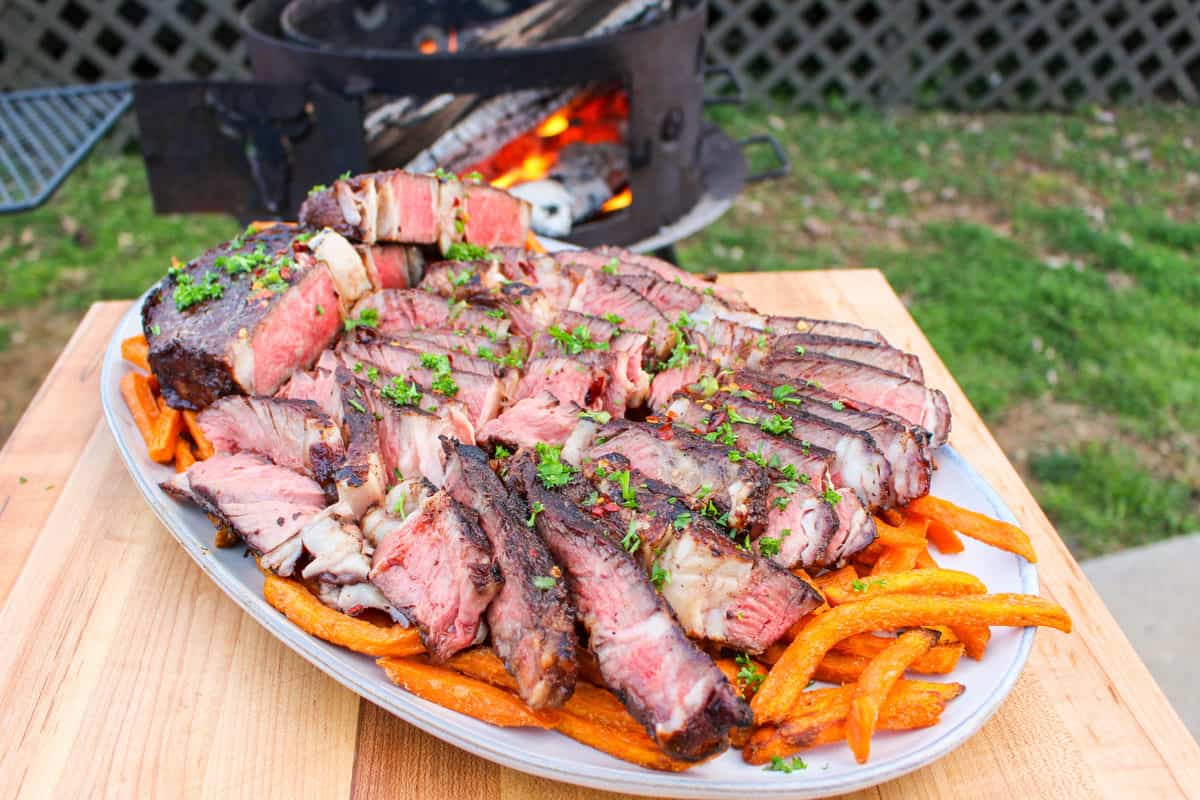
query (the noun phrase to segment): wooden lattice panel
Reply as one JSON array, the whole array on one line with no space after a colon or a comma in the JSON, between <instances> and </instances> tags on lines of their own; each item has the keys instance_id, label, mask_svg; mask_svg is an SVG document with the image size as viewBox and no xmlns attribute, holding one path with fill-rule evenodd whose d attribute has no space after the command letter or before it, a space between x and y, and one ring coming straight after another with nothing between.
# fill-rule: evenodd
<instances>
[{"instance_id":1,"label":"wooden lattice panel","mask_svg":"<svg viewBox=\"0 0 1200 800\"><path fill-rule=\"evenodd\" d=\"M1063 108L1088 103L1115 103L1160 100L1196 102L1200 95L1200 3L1189 0L1048 0L1017 2L990 0L817 0L710 0L709 56L717 63L731 65L752 96L817 107L833 103L934 105L967 108Z\"/></svg>"},{"instance_id":2,"label":"wooden lattice panel","mask_svg":"<svg viewBox=\"0 0 1200 800\"><path fill-rule=\"evenodd\" d=\"M708 51L712 62L732 66L750 97L818 107L836 104L946 106L964 108L1052 108L1158 100L1200 101L1200 0L733 0L710 0ZM242 77L248 73L237 23L237 0L0 0L0 90L95 81Z\"/></svg>"}]
</instances>

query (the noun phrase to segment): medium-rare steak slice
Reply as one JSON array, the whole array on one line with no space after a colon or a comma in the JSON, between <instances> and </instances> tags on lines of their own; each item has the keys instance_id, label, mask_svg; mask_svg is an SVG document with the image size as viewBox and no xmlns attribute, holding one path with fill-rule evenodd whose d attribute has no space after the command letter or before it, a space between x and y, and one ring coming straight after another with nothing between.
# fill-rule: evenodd
<instances>
[{"instance_id":1,"label":"medium-rare steak slice","mask_svg":"<svg viewBox=\"0 0 1200 800\"><path fill-rule=\"evenodd\" d=\"M727 644L757 654L779 640L798 619L821 603L821 597L813 587L770 560L760 557L728 537L720 526L702 512L689 511L684 497L669 485L653 480L630 468L627 460L616 455L595 460L583 468L603 497L591 507L604 513L602 518L617 525L613 533L621 538L622 546L636 551L652 574L659 574L662 593L688 634Z\"/></svg>"},{"instance_id":2,"label":"medium-rare steak slice","mask_svg":"<svg viewBox=\"0 0 1200 800\"><path fill-rule=\"evenodd\" d=\"M497 188L477 182L450 179L439 182L439 233L438 242L443 252L447 252L454 242L464 242L488 248L502 246L523 247L530 232L531 208L530 204Z\"/></svg>"},{"instance_id":3,"label":"medium-rare steak slice","mask_svg":"<svg viewBox=\"0 0 1200 800\"><path fill-rule=\"evenodd\" d=\"M372 287L375 291L412 288L417 284L423 271L425 261L420 249L414 246L391 244L376 244L374 245L355 245Z\"/></svg>"},{"instance_id":4,"label":"medium-rare steak slice","mask_svg":"<svg viewBox=\"0 0 1200 800\"><path fill-rule=\"evenodd\" d=\"M379 543L373 557L370 579L394 606L418 626L422 639L434 661L441 661L479 641L485 632L481 624L484 611L500 590L502 583L489 541L479 526L478 517L440 490L404 516L395 516L381 510L374 511L364 525L373 527L369 536Z\"/></svg>"},{"instance_id":5,"label":"medium-rare steak slice","mask_svg":"<svg viewBox=\"0 0 1200 800\"><path fill-rule=\"evenodd\" d=\"M385 335L430 329L461 331L503 341L508 337L509 321L501 314L473 307L465 301L450 302L429 292L409 289L380 291L363 298L354 308L351 315L355 320L374 322L370 325Z\"/></svg>"},{"instance_id":6,"label":"medium-rare steak slice","mask_svg":"<svg viewBox=\"0 0 1200 800\"><path fill-rule=\"evenodd\" d=\"M588 270L579 283L568 305L568 309L602 317L608 314L613 314L622 319L621 327L643 333L649 337L653 352L656 356L665 357L675 345L676 335L667 317L646 299L615 277L596 270Z\"/></svg>"},{"instance_id":7,"label":"medium-rare steak slice","mask_svg":"<svg viewBox=\"0 0 1200 800\"><path fill-rule=\"evenodd\" d=\"M895 504L891 486L891 469L887 460L870 435L787 404L781 404L777 407L735 393L719 392L708 401L716 408L720 408L735 422L740 420L756 426L775 424L781 434L834 452L830 473L834 485L857 491L871 508L888 508Z\"/></svg>"},{"instance_id":8,"label":"medium-rare steak slice","mask_svg":"<svg viewBox=\"0 0 1200 800\"><path fill-rule=\"evenodd\" d=\"M899 374L861 363L818 353L809 353L802 357L797 355L771 357L764 362L764 371L770 372L783 382L792 383L812 382L826 391L868 404L884 408L929 431L932 445L936 447L946 442L950 427L950 414L947 400L939 390L928 388Z\"/></svg>"},{"instance_id":9,"label":"medium-rare steak slice","mask_svg":"<svg viewBox=\"0 0 1200 800\"><path fill-rule=\"evenodd\" d=\"M331 187L311 192L299 210L300 225L311 228L327 227L348 238L368 244L378 241L418 244L432 244L438 237L438 180L434 177L394 170L384 172L368 173L336 180Z\"/></svg>"},{"instance_id":10,"label":"medium-rare steak slice","mask_svg":"<svg viewBox=\"0 0 1200 800\"><path fill-rule=\"evenodd\" d=\"M323 485L331 483L334 472L342 462L345 450L340 427L313 401L231 396L219 400L198 415L197 422L218 452L233 453L248 451L267 456L273 463L307 474Z\"/></svg>"},{"instance_id":11,"label":"medium-rare steak slice","mask_svg":"<svg viewBox=\"0 0 1200 800\"><path fill-rule=\"evenodd\" d=\"M347 444L344 461L334 475L340 504L347 509L347 515L355 519L361 518L369 509L382 503L391 473L384 457L377 420L363 402L364 388L349 370L339 364L332 372L337 391L337 411L343 421ZM331 374L326 370L318 369L318 373Z\"/></svg>"},{"instance_id":12,"label":"medium-rare steak slice","mask_svg":"<svg viewBox=\"0 0 1200 800\"><path fill-rule=\"evenodd\" d=\"M725 408L702 399L679 395L666 410L665 418L681 424L709 440L750 455L759 463L769 464L774 483L767 502L767 529L758 540L758 550L784 567L802 566L806 568L825 565L829 544L841 534L841 539L851 536L865 546L875 539L875 522L854 492L832 493L828 467L833 460L833 453L820 451L784 435L773 435L748 422L732 422Z\"/></svg>"},{"instance_id":13,"label":"medium-rare steak slice","mask_svg":"<svg viewBox=\"0 0 1200 800\"><path fill-rule=\"evenodd\" d=\"M479 443L507 445L511 451L521 447L531 447L540 442L560 445L565 443L579 422L582 409L573 402L560 400L549 392L543 392L534 396L525 398L506 408L499 416L485 424L477 433Z\"/></svg>"},{"instance_id":14,"label":"medium-rare steak slice","mask_svg":"<svg viewBox=\"0 0 1200 800\"><path fill-rule=\"evenodd\" d=\"M794 333L771 338L770 355L775 356L803 355L809 352L821 353L870 365L897 373L917 382L924 382L923 372L918 357L886 344L870 341L807 333Z\"/></svg>"},{"instance_id":15,"label":"medium-rare steak slice","mask_svg":"<svg viewBox=\"0 0 1200 800\"><path fill-rule=\"evenodd\" d=\"M738 290L717 284L680 268L661 259L616 247L603 246L591 251L564 251L558 257L596 269L608 269L622 275L636 275L656 277L667 283L678 283L704 295L714 297L725 306L735 311L753 311Z\"/></svg>"},{"instance_id":16,"label":"medium-rare steak slice","mask_svg":"<svg viewBox=\"0 0 1200 800\"><path fill-rule=\"evenodd\" d=\"M891 469L891 487L897 503L903 505L918 497L928 494L934 463L928 447L929 434L924 429L881 409L865 405L801 382L794 385L782 382L777 378L761 371L741 370L734 373L734 379L743 392L751 391L759 395L759 399L774 406L781 405L802 409L806 412L869 434L886 458ZM776 392L781 399L775 401Z\"/></svg>"},{"instance_id":17,"label":"medium-rare steak slice","mask_svg":"<svg viewBox=\"0 0 1200 800\"><path fill-rule=\"evenodd\" d=\"M295 471L273 464L263 456L244 452L230 455L218 454L196 464L159 485L168 493L192 502L219 519L242 538L253 551L266 555L296 536L310 519L326 506L325 492L314 480Z\"/></svg>"},{"instance_id":18,"label":"medium-rare steak slice","mask_svg":"<svg viewBox=\"0 0 1200 800\"><path fill-rule=\"evenodd\" d=\"M305 245L293 242L293 233L277 227L216 248L183 267L173 268L152 291L142 307L143 330L149 343L149 363L160 383L164 397L173 408L200 410L222 396L233 394L272 395L297 368L308 368L341 328L338 300L328 269L301 266L292 251Z\"/></svg>"},{"instance_id":19,"label":"medium-rare steak slice","mask_svg":"<svg viewBox=\"0 0 1200 800\"><path fill-rule=\"evenodd\" d=\"M447 461L444 487L452 497L479 515L482 528L490 541L505 584L487 610L487 621L492 633L492 644L517 682L520 696L533 708L558 707L573 693L576 677L574 618L560 570L531 526L526 524L530 513L521 499L509 493L489 466L486 454L477 448L444 439Z\"/></svg>"},{"instance_id":20,"label":"medium-rare steak slice","mask_svg":"<svg viewBox=\"0 0 1200 800\"><path fill-rule=\"evenodd\" d=\"M623 419L614 419L600 428L600 435L584 453L584 459L599 459L612 454L622 455L637 470L648 477L676 487L688 499L688 504L697 511L713 506L726 514L730 527L756 535L765 530L767 498L771 483L765 469L745 459L731 460L728 456L729 448L712 442L669 424L659 427Z\"/></svg>"},{"instance_id":21,"label":"medium-rare steak slice","mask_svg":"<svg viewBox=\"0 0 1200 800\"><path fill-rule=\"evenodd\" d=\"M543 510L536 516L536 528L562 570L579 619L589 633L588 643L606 683L665 751L678 758L701 760L728 748L730 728L750 725L749 709L710 658L689 639L664 600L655 590L642 564L609 535L602 524L558 492L547 489L538 476L538 467L529 449L514 456L508 465L508 483Z\"/></svg>"},{"instance_id":22,"label":"medium-rare steak slice","mask_svg":"<svg viewBox=\"0 0 1200 800\"><path fill-rule=\"evenodd\" d=\"M689 387L695 386L700 379L707 375L715 375L720 368L714 362L701 358L690 358L686 365L668 368L656 374L651 382L648 400L649 407L656 410L665 409L677 393Z\"/></svg>"},{"instance_id":23,"label":"medium-rare steak slice","mask_svg":"<svg viewBox=\"0 0 1200 800\"><path fill-rule=\"evenodd\" d=\"M769 328L771 333L781 336L793 333L802 333L866 341L887 346L887 341L879 331L846 321L828 320L797 316L789 316L767 315L765 319L765 325L759 327Z\"/></svg>"}]
</instances>

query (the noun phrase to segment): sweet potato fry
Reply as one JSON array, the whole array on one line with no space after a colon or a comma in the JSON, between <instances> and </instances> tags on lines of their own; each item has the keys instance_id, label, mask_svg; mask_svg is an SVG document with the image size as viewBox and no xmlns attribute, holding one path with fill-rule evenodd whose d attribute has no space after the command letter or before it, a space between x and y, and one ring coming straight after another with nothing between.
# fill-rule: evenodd
<instances>
[{"instance_id":1,"label":"sweet potato fry","mask_svg":"<svg viewBox=\"0 0 1200 800\"><path fill-rule=\"evenodd\" d=\"M941 521L930 519L926 534L927 540L940 552L946 554L954 554L964 551L964 546L958 535L949 527Z\"/></svg>"},{"instance_id":2,"label":"sweet potato fry","mask_svg":"<svg viewBox=\"0 0 1200 800\"><path fill-rule=\"evenodd\" d=\"M384 657L377 660L392 682L416 696L470 717L502 727L521 727L552 728L557 720L557 713L544 713L532 710L515 694L485 682L474 679L448 668L436 666L411 658Z\"/></svg>"},{"instance_id":3,"label":"sweet potato fry","mask_svg":"<svg viewBox=\"0 0 1200 800\"><path fill-rule=\"evenodd\" d=\"M844 721L849 711L855 688L854 684L830 689L817 689L804 692L798 700L795 709L777 726L761 726L750 738L743 751L743 758L750 764L768 763L774 755L786 756L805 748L827 743L844 737ZM880 710L878 729L897 730L914 728L935 722L947 702L961 694L963 685L955 683L945 684L921 681L899 680Z\"/></svg>"},{"instance_id":4,"label":"sweet potato fry","mask_svg":"<svg viewBox=\"0 0 1200 800\"><path fill-rule=\"evenodd\" d=\"M915 569L936 569L940 567L934 559L927 548L918 551L915 563Z\"/></svg>"},{"instance_id":5,"label":"sweet potato fry","mask_svg":"<svg viewBox=\"0 0 1200 800\"><path fill-rule=\"evenodd\" d=\"M148 343L145 337L141 334L122 340L121 349L122 358L149 373L150 369L148 361Z\"/></svg>"},{"instance_id":6,"label":"sweet potato fry","mask_svg":"<svg viewBox=\"0 0 1200 800\"><path fill-rule=\"evenodd\" d=\"M146 376L134 372L130 372L121 377L120 384L120 391L140 432L147 446L150 445L154 429L154 423L158 416L158 405Z\"/></svg>"},{"instance_id":7,"label":"sweet potato fry","mask_svg":"<svg viewBox=\"0 0 1200 800\"><path fill-rule=\"evenodd\" d=\"M488 647L478 647L462 651L448 660L444 665L469 676L511 691L516 691L517 687L515 679L509 674L500 658Z\"/></svg>"},{"instance_id":8,"label":"sweet potato fry","mask_svg":"<svg viewBox=\"0 0 1200 800\"><path fill-rule=\"evenodd\" d=\"M697 762L689 762L669 757L645 732L615 729L607 725L575 714L564 709L556 712L557 720L554 725L554 729L575 740L620 759L648 768L663 771L679 772L695 766Z\"/></svg>"},{"instance_id":9,"label":"sweet potato fry","mask_svg":"<svg viewBox=\"0 0 1200 800\"><path fill-rule=\"evenodd\" d=\"M316 637L359 653L374 656L411 656L425 652L417 630L396 625L383 627L345 615L324 605L302 583L267 573L265 577L264 596L268 603L303 630Z\"/></svg>"},{"instance_id":10,"label":"sweet potato fry","mask_svg":"<svg viewBox=\"0 0 1200 800\"><path fill-rule=\"evenodd\" d=\"M150 459L160 463L168 463L173 460L177 443L183 427L182 415L179 411L163 404L161 407L159 415L155 422L150 443L147 448Z\"/></svg>"},{"instance_id":11,"label":"sweet potato fry","mask_svg":"<svg viewBox=\"0 0 1200 800\"><path fill-rule=\"evenodd\" d=\"M896 527L878 516L876 520L877 542L886 547L925 547L927 520L917 517L905 519L902 525Z\"/></svg>"},{"instance_id":12,"label":"sweet potato fry","mask_svg":"<svg viewBox=\"0 0 1200 800\"><path fill-rule=\"evenodd\" d=\"M961 571L935 568L931 569L914 569L878 577L865 578L854 581L845 589L839 586L830 586L826 591L827 602L832 606L863 600L867 598L887 594L927 594L949 596L986 593L987 587L976 576Z\"/></svg>"},{"instance_id":13,"label":"sweet potato fry","mask_svg":"<svg viewBox=\"0 0 1200 800\"><path fill-rule=\"evenodd\" d=\"M525 243L525 249L534 252L543 254L547 252L545 247L544 247L536 235L531 230L527 235Z\"/></svg>"},{"instance_id":14,"label":"sweet potato fry","mask_svg":"<svg viewBox=\"0 0 1200 800\"><path fill-rule=\"evenodd\" d=\"M879 557L872 566L871 576L884 576L911 570L915 567L917 556L926 547L923 543L917 546L885 546Z\"/></svg>"},{"instance_id":15,"label":"sweet potato fry","mask_svg":"<svg viewBox=\"0 0 1200 800\"><path fill-rule=\"evenodd\" d=\"M878 517L883 519L886 523L896 527L902 526L905 521L905 516L900 510L893 508L880 511Z\"/></svg>"},{"instance_id":16,"label":"sweet potato fry","mask_svg":"<svg viewBox=\"0 0 1200 800\"><path fill-rule=\"evenodd\" d=\"M857 681L859 676L870 660L860 656L834 651L825 654L813 675L814 680L840 685L851 684Z\"/></svg>"},{"instance_id":17,"label":"sweet potato fry","mask_svg":"<svg viewBox=\"0 0 1200 800\"><path fill-rule=\"evenodd\" d=\"M990 626L986 625L959 625L952 628L956 636L964 645L966 654L974 660L981 660L985 652L991 636Z\"/></svg>"},{"instance_id":18,"label":"sweet potato fry","mask_svg":"<svg viewBox=\"0 0 1200 800\"><path fill-rule=\"evenodd\" d=\"M870 751L870 739L874 734L882 706L889 693L910 665L937 643L940 634L927 629L920 628L903 632L881 653L868 664L857 682L849 713L846 718L846 739L859 764L867 762Z\"/></svg>"},{"instance_id":19,"label":"sweet potato fry","mask_svg":"<svg viewBox=\"0 0 1200 800\"><path fill-rule=\"evenodd\" d=\"M176 472L183 472L195 463L195 458L192 451L191 446L186 440L181 437L176 442L174 458L174 463Z\"/></svg>"},{"instance_id":20,"label":"sweet potato fry","mask_svg":"<svg viewBox=\"0 0 1200 800\"><path fill-rule=\"evenodd\" d=\"M211 442L204 433L197 421L197 413L189 410L182 411L183 419L189 435L192 439L196 446L196 454L197 460L205 460L214 454L215 450Z\"/></svg>"},{"instance_id":21,"label":"sweet potato fry","mask_svg":"<svg viewBox=\"0 0 1200 800\"><path fill-rule=\"evenodd\" d=\"M924 674L948 674L953 670L964 651L962 642L948 642L943 634L936 645L929 652L922 656L910 667L911 671ZM864 666L866 661L880 654L893 640L889 637L881 637L866 633L850 637L838 643L827 656L839 653L855 656L863 659Z\"/></svg>"},{"instance_id":22,"label":"sweet potato fry","mask_svg":"<svg viewBox=\"0 0 1200 800\"><path fill-rule=\"evenodd\" d=\"M875 563L882 554L885 545L875 540L868 546L849 558L853 564L865 566L869 567Z\"/></svg>"},{"instance_id":23,"label":"sweet potato fry","mask_svg":"<svg viewBox=\"0 0 1200 800\"><path fill-rule=\"evenodd\" d=\"M758 724L768 724L783 718L803 692L824 655L838 642L858 633L889 630L926 625L996 625L1017 626L1044 625L1070 633L1071 621L1065 610L1056 604L1033 595L1002 594L947 597L925 595L896 594L879 596L835 607L816 618L800 632L768 674L751 704Z\"/></svg>"},{"instance_id":24,"label":"sweet potato fry","mask_svg":"<svg viewBox=\"0 0 1200 800\"><path fill-rule=\"evenodd\" d=\"M1032 563L1037 560L1031 541L1025 532L1015 526L957 506L945 500L931 496L925 496L911 502L906 508L907 512L940 522L955 531L993 546L1019 555Z\"/></svg>"},{"instance_id":25,"label":"sweet potato fry","mask_svg":"<svg viewBox=\"0 0 1200 800\"><path fill-rule=\"evenodd\" d=\"M858 579L857 571L851 566L847 565L837 570L826 573L814 579L815 586L823 592L830 586L838 586L848 589L854 580Z\"/></svg>"}]
</instances>

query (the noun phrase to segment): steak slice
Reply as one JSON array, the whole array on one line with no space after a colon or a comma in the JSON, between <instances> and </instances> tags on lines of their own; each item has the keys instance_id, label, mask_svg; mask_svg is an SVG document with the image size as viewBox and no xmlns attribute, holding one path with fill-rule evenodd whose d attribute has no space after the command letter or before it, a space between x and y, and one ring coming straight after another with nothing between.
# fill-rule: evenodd
<instances>
[{"instance_id":1,"label":"steak slice","mask_svg":"<svg viewBox=\"0 0 1200 800\"><path fill-rule=\"evenodd\" d=\"M577 404L569 401L562 401L549 392L542 392L534 396L525 398L508 407L498 416L484 425L477 433L477 440L481 443L502 443L514 450L520 447L532 447L537 443L564 444L579 422L581 409Z\"/></svg>"},{"instance_id":2,"label":"steak slice","mask_svg":"<svg viewBox=\"0 0 1200 800\"><path fill-rule=\"evenodd\" d=\"M702 294L714 297L724 306L737 311L753 311L738 290L717 284L660 259L613 246L603 246L591 251L564 251L559 257L595 269L610 268L623 275L656 277L667 283L678 283Z\"/></svg>"},{"instance_id":3,"label":"steak slice","mask_svg":"<svg viewBox=\"0 0 1200 800\"><path fill-rule=\"evenodd\" d=\"M813 587L775 563L738 546L709 517L686 509L685 498L669 485L654 480L630 468L630 462L616 455L603 457L584 467L585 473L607 498L596 505L603 510L613 509L602 517L616 524L613 534L622 538L622 544L636 550L649 570L657 566L663 575L661 592L690 636L705 638L757 654L779 640L798 619L821 603L821 596ZM632 498L624 487L632 487Z\"/></svg>"},{"instance_id":4,"label":"steak slice","mask_svg":"<svg viewBox=\"0 0 1200 800\"><path fill-rule=\"evenodd\" d=\"M424 268L424 258L419 248L405 245L387 244L376 244L372 245L355 245L374 291L412 288L416 285Z\"/></svg>"},{"instance_id":5,"label":"steak slice","mask_svg":"<svg viewBox=\"0 0 1200 800\"><path fill-rule=\"evenodd\" d=\"M364 525L372 528L370 537L379 543L373 557L370 579L397 609L417 625L426 648L435 661L441 661L481 640L487 631L482 625L483 612L500 590L502 582L489 542L479 525L478 517L440 490L403 517L394 516L381 509L373 511Z\"/></svg>"},{"instance_id":6,"label":"steak slice","mask_svg":"<svg viewBox=\"0 0 1200 800\"><path fill-rule=\"evenodd\" d=\"M815 415L789 404L774 406L732 393L721 392L709 400L715 407L720 408L733 420L743 419L755 426L769 423L777 416L787 427L785 434L801 442L818 446L834 453L830 474L834 485L845 487L859 493L871 508L889 508L895 503L891 487L891 468L885 456L868 433Z\"/></svg>"},{"instance_id":7,"label":"steak slice","mask_svg":"<svg viewBox=\"0 0 1200 800\"><path fill-rule=\"evenodd\" d=\"M573 693L576 677L574 615L561 579L543 589L547 578L561 578L561 573L540 538L525 523L528 512L522 499L509 493L489 466L486 454L477 448L443 439L447 460L444 488L455 499L479 515L481 525L492 546L505 585L487 610L487 621L492 633L492 644L517 682L519 694L533 708L560 706Z\"/></svg>"},{"instance_id":8,"label":"steak slice","mask_svg":"<svg viewBox=\"0 0 1200 800\"><path fill-rule=\"evenodd\" d=\"M712 505L727 515L729 527L756 535L765 530L767 497L771 482L766 470L747 460L731 461L728 457L729 448L708 441L679 427L668 425L657 428L649 424L621 419L614 419L600 428L600 435L584 453L584 459L599 459L614 454L620 455L629 461L633 468L650 478L675 487L687 498L689 506L698 512Z\"/></svg>"},{"instance_id":9,"label":"steak slice","mask_svg":"<svg viewBox=\"0 0 1200 800\"><path fill-rule=\"evenodd\" d=\"M194 503L207 513L218 518L245 541L254 552L267 555L296 536L310 519L325 507L325 493L314 480L289 469L273 464L263 456L244 452L235 454L218 454L196 464L159 485L168 493Z\"/></svg>"},{"instance_id":10,"label":"steak slice","mask_svg":"<svg viewBox=\"0 0 1200 800\"><path fill-rule=\"evenodd\" d=\"M794 333L775 337L770 341L770 355L775 356L790 356L810 353L819 353L859 362L894 372L914 381L924 383L923 371L917 356L879 342L808 333Z\"/></svg>"},{"instance_id":11,"label":"steak slice","mask_svg":"<svg viewBox=\"0 0 1200 800\"><path fill-rule=\"evenodd\" d=\"M437 211L439 196L437 178L392 170L383 172L367 173L335 181L331 187L310 193L300 208L299 217L300 225L311 228L330 228L345 237L368 244L380 241L416 244L431 244L436 241L440 230Z\"/></svg>"},{"instance_id":12,"label":"steak slice","mask_svg":"<svg viewBox=\"0 0 1200 800\"><path fill-rule=\"evenodd\" d=\"M753 424L731 421L725 410L704 400L680 395L668 406L666 417L719 444L755 454L759 463L767 463L774 484L768 497L768 517L766 530L758 540L758 549L786 568L824 566L828 546L843 526L871 528L867 542L874 539L874 522L854 493L846 491L836 504L825 491L832 488L829 475L832 452L815 450L789 437L772 436Z\"/></svg>"},{"instance_id":13,"label":"steak slice","mask_svg":"<svg viewBox=\"0 0 1200 800\"><path fill-rule=\"evenodd\" d=\"M248 451L264 455L277 465L305 473L323 485L331 484L334 472L343 461L345 450L340 428L315 402L258 397L251 398L231 396L219 400L198 415L197 422L218 452L229 453Z\"/></svg>"},{"instance_id":14,"label":"steak slice","mask_svg":"<svg viewBox=\"0 0 1200 800\"><path fill-rule=\"evenodd\" d=\"M639 560L622 548L595 517L586 513L561 494L547 489L537 478L537 465L528 449L514 456L508 466L508 484L544 509L536 517L536 529L563 570L578 617L588 632L588 644L607 686L612 689L655 741L673 756L690 760L705 759L728 748L730 729L747 727L751 721L749 709L710 658L689 639L664 600L655 590Z\"/></svg>"},{"instance_id":15,"label":"steak slice","mask_svg":"<svg viewBox=\"0 0 1200 800\"><path fill-rule=\"evenodd\" d=\"M571 299L567 309L602 317L606 314L614 314L623 319L622 327L646 334L649 338L652 351L656 356L663 357L675 346L676 335L667 317L645 298L613 276L594 270L589 270L584 274Z\"/></svg>"},{"instance_id":16,"label":"steak slice","mask_svg":"<svg viewBox=\"0 0 1200 800\"><path fill-rule=\"evenodd\" d=\"M818 388L867 404L884 408L929 431L932 443L935 447L945 443L950 427L950 414L947 400L941 392L893 372L857 362L818 353L810 353L803 356L781 356L769 358L765 363L765 369L784 381L791 383L814 382Z\"/></svg>"},{"instance_id":17,"label":"steak slice","mask_svg":"<svg viewBox=\"0 0 1200 800\"><path fill-rule=\"evenodd\" d=\"M924 429L886 411L813 387L804 382L793 385L781 382L778 378L760 371L738 370L733 378L743 391L757 392L763 402L801 408L806 412L869 434L886 458L891 469L891 488L897 503L903 505L928 493L932 477L933 460L928 448L929 434ZM778 402L773 399L774 392L779 392L784 399Z\"/></svg>"},{"instance_id":18,"label":"steak slice","mask_svg":"<svg viewBox=\"0 0 1200 800\"><path fill-rule=\"evenodd\" d=\"M481 183L452 180L441 180L439 187L439 245L444 253L452 243L463 241L488 248L499 246L523 247L530 232L531 208L530 204L500 189Z\"/></svg>"},{"instance_id":19,"label":"steak slice","mask_svg":"<svg viewBox=\"0 0 1200 800\"><path fill-rule=\"evenodd\" d=\"M337 407L345 429L347 445L344 461L334 475L340 504L346 508L349 516L359 520L369 509L382 504L391 471L384 457L377 420L360 398L365 394L364 388L351 372L339 364L332 373L337 387Z\"/></svg>"},{"instance_id":20,"label":"steak slice","mask_svg":"<svg viewBox=\"0 0 1200 800\"><path fill-rule=\"evenodd\" d=\"M143 331L149 343L149 361L168 403L175 408L198 410L229 394L271 395L299 368L308 368L341 328L338 300L329 271L317 266L305 267L293 257L293 235L289 230L278 227L214 249L164 277L148 296L142 308ZM189 289L208 285L221 294L180 309Z\"/></svg>"},{"instance_id":21,"label":"steak slice","mask_svg":"<svg viewBox=\"0 0 1200 800\"><path fill-rule=\"evenodd\" d=\"M489 316L486 311L471 306L464 301L451 303L428 292L410 289L380 291L363 298L354 308L352 316L361 320L365 312L373 311L378 317L377 331L386 334L402 333L424 329L435 329L461 331L500 340L508 338L508 319Z\"/></svg>"},{"instance_id":22,"label":"steak slice","mask_svg":"<svg viewBox=\"0 0 1200 800\"><path fill-rule=\"evenodd\" d=\"M808 317L767 315L765 319L765 325L759 327L770 328L773 333L780 336L796 333L801 333L865 341L887 346L887 341L879 331L846 321L816 319Z\"/></svg>"}]
</instances>

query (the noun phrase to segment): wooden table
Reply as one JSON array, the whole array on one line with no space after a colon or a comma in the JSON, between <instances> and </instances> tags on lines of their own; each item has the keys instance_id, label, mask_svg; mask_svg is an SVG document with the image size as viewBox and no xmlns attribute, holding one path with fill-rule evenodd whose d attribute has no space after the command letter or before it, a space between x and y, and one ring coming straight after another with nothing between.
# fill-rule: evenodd
<instances>
[{"instance_id":1,"label":"wooden table","mask_svg":"<svg viewBox=\"0 0 1200 800\"><path fill-rule=\"evenodd\" d=\"M129 479L100 413L98 387L101 353L127 303L102 303L91 308L0 456L0 795L34 798L180 796L315 798L612 798L500 768L432 738L343 689L274 640L211 584L159 524ZM1075 634L1040 633L1027 668L1009 699L980 733L951 755L912 775L855 795L864 798L1169 798L1200 795L1200 750L993 439L880 273L858 271L725 275L763 310L855 320L880 329L899 347L919 353L931 384L946 391L955 416L951 441L1006 500L1038 547L1043 593L1066 607L1075 620Z\"/></svg>"}]
</instances>

